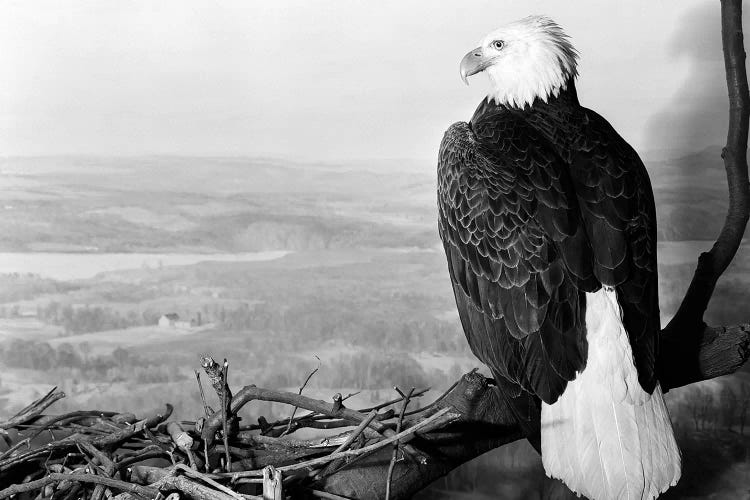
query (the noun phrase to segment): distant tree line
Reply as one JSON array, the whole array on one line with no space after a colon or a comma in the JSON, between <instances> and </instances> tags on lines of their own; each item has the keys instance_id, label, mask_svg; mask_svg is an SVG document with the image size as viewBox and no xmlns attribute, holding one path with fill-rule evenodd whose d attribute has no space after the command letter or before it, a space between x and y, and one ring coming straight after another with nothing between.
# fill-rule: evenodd
<instances>
[{"instance_id":1,"label":"distant tree line","mask_svg":"<svg viewBox=\"0 0 750 500\"><path fill-rule=\"evenodd\" d=\"M684 420L688 420L695 431L706 431L725 430L739 433L743 437L750 426L750 384L742 383L733 388L725 385L720 392L716 393L708 388L699 386L690 389L686 396L678 406L678 416Z\"/></svg>"},{"instance_id":2,"label":"distant tree line","mask_svg":"<svg viewBox=\"0 0 750 500\"><path fill-rule=\"evenodd\" d=\"M67 334L74 334L89 333L108 330L120 329L147 324L154 324L156 319L142 316L130 309L125 315L111 308L99 306L88 306L74 307L69 304L61 305L54 301L47 304L47 306L38 308L37 317L49 323L61 326Z\"/></svg>"},{"instance_id":3,"label":"distant tree line","mask_svg":"<svg viewBox=\"0 0 750 500\"><path fill-rule=\"evenodd\" d=\"M76 345L64 342L55 347L46 342L39 342L31 340L14 339L0 348L0 363L4 366L11 368L30 369L48 372L57 370L66 372L66 376L74 376L84 380L105 382L132 381L139 383L165 383L185 378L172 368L143 359L133 354L129 350L119 347L108 354L91 355L91 346L86 342Z\"/></svg>"},{"instance_id":4,"label":"distant tree line","mask_svg":"<svg viewBox=\"0 0 750 500\"><path fill-rule=\"evenodd\" d=\"M43 294L65 293L78 289L76 284L48 279L32 273L5 273L0 275L0 303L6 303L32 299Z\"/></svg>"},{"instance_id":5,"label":"distant tree line","mask_svg":"<svg viewBox=\"0 0 750 500\"><path fill-rule=\"evenodd\" d=\"M225 330L252 330L284 337L299 344L316 344L323 340L336 339L358 345L382 348L386 347L391 351L401 351L412 352L425 351L445 353L467 353L466 342L457 322L442 321L428 315L415 313L411 319L400 314L389 314L379 310L368 310L342 303L308 301L282 305L263 302L252 306L245 304L236 308L228 309L222 306L212 314L207 310L208 316Z\"/></svg>"}]
</instances>

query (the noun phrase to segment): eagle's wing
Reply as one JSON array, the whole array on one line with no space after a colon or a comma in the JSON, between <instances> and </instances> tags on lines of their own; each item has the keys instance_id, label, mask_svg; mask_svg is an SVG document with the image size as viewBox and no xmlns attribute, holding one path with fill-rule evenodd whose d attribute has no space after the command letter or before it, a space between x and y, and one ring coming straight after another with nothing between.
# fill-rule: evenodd
<instances>
[{"instance_id":1,"label":"eagle's wing","mask_svg":"<svg viewBox=\"0 0 750 500\"><path fill-rule=\"evenodd\" d=\"M506 390L527 390L548 403L553 403L586 362L587 346L585 335L584 291L592 291L600 286L593 277L591 249L582 224L575 194L563 164L529 126L507 115L474 132L467 123L455 123L445 134L440 150L438 169L439 230L444 246L461 321L473 352L498 375L510 382Z\"/></svg>"},{"instance_id":2,"label":"eagle's wing","mask_svg":"<svg viewBox=\"0 0 750 500\"><path fill-rule=\"evenodd\" d=\"M659 313L656 247L656 224L654 198L647 171L637 154L606 120L594 112L584 108L583 119L576 125L579 129L569 161L569 168L594 253L595 263L594 272L601 283L616 288L625 328L628 333L640 383L647 392L652 392L656 383L655 363L660 325Z\"/></svg>"}]
</instances>

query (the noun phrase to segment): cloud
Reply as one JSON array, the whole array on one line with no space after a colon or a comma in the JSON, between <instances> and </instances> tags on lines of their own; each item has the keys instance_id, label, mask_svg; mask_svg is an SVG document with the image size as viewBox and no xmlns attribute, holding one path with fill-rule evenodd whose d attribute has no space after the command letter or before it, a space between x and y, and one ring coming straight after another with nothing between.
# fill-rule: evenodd
<instances>
[{"instance_id":1,"label":"cloud","mask_svg":"<svg viewBox=\"0 0 750 500\"><path fill-rule=\"evenodd\" d=\"M668 150L682 153L698 151L713 145L720 145L725 142L728 116L728 102L721 44L720 7L718 3L707 2L693 8L679 18L679 25L669 42L669 51L672 56L689 58L689 73L675 93L647 123L647 131L644 151ZM679 75L675 75L675 82L679 81ZM743 27L747 33L747 22Z\"/></svg>"}]
</instances>

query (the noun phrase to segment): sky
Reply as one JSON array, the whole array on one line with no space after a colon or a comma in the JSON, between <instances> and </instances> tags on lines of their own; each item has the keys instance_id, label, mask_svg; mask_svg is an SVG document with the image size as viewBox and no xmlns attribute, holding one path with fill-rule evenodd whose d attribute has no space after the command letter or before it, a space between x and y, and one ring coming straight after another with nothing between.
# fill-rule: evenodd
<instances>
[{"instance_id":1,"label":"sky","mask_svg":"<svg viewBox=\"0 0 750 500\"><path fill-rule=\"evenodd\" d=\"M581 54L579 96L583 104L605 116L639 152L682 154L724 142L726 127L726 93L720 44L719 3L704 0L604 2L600 0L554 1L463 0L459 2L328 0L263 1L41 0L32 2L0 0L0 156L74 154L117 155L173 154L184 155L260 155L312 161L387 158L435 159L442 134L453 121L468 120L487 89L485 77L473 78L468 88L459 79L460 58L493 28L530 14L548 14L564 28Z\"/></svg>"}]
</instances>

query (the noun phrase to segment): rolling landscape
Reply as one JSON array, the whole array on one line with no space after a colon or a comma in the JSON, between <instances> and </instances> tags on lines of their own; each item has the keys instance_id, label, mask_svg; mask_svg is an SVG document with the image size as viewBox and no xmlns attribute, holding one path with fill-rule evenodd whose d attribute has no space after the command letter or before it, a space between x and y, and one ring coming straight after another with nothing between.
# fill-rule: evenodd
<instances>
[{"instance_id":1,"label":"rolling landscape","mask_svg":"<svg viewBox=\"0 0 750 500\"><path fill-rule=\"evenodd\" d=\"M56 385L68 395L54 407L59 411L87 408L130 412L172 402L179 418L192 419L203 410L193 374L203 353L230 360L230 384L297 390L310 372L319 366L304 392L328 400L333 393L356 393L351 406L365 406L391 397L394 387L431 387L435 396L466 372L480 365L468 349L459 323L436 227L434 164L412 160L383 160L342 164L296 162L272 158L214 157L70 157L0 157L0 418L9 416ZM667 398L685 459L684 480L664 498L750 498L750 370L746 367L737 374L669 392ZM709 248L721 227L726 209L726 184L718 146L681 157L647 161L655 192L659 223L660 299L663 324L676 309L691 277L699 253ZM477 459L436 483L424 498L498 498L552 498L552 481L544 480L539 460L526 443L515 443ZM711 325L747 322L750 299L750 245L744 245L718 285L706 319ZM271 403L254 403L242 418L281 416Z\"/></svg>"}]
</instances>

